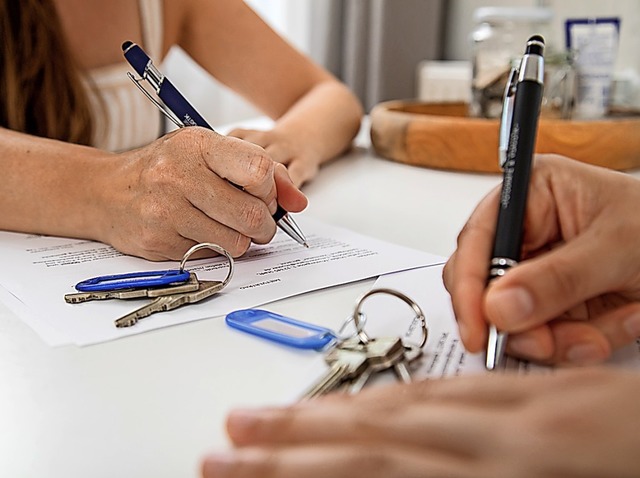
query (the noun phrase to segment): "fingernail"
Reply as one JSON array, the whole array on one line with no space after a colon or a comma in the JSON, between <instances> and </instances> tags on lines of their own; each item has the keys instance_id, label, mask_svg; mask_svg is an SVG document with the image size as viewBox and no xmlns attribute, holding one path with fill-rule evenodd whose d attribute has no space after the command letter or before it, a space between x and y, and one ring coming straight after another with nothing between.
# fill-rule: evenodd
<instances>
[{"instance_id":1,"label":"fingernail","mask_svg":"<svg viewBox=\"0 0 640 478\"><path fill-rule=\"evenodd\" d=\"M640 313L633 314L624 321L623 325L628 334L632 337L640 337Z\"/></svg>"},{"instance_id":2,"label":"fingernail","mask_svg":"<svg viewBox=\"0 0 640 478\"><path fill-rule=\"evenodd\" d=\"M509 337L508 345L510 350L516 354L525 357L537 360L541 360L547 358L537 341L531 337L526 335L514 335Z\"/></svg>"},{"instance_id":3,"label":"fingernail","mask_svg":"<svg viewBox=\"0 0 640 478\"><path fill-rule=\"evenodd\" d=\"M462 343L467 343L467 336L469 333L469 329L465 323L463 322L458 322L458 335L460 335L460 339L462 340Z\"/></svg>"},{"instance_id":4,"label":"fingernail","mask_svg":"<svg viewBox=\"0 0 640 478\"><path fill-rule=\"evenodd\" d=\"M534 307L533 299L529 292L525 289L520 287L506 289L490 292L487 298L487 308L490 315L495 317L498 326L507 327L515 326L519 325L533 313Z\"/></svg>"},{"instance_id":5,"label":"fingernail","mask_svg":"<svg viewBox=\"0 0 640 478\"><path fill-rule=\"evenodd\" d=\"M604 358L601 348L594 344L588 343L586 344L581 344L573 346L568 349L566 357L570 362L581 365L587 365L601 362Z\"/></svg>"},{"instance_id":6,"label":"fingernail","mask_svg":"<svg viewBox=\"0 0 640 478\"><path fill-rule=\"evenodd\" d=\"M228 476L232 476L232 473L236 465L237 461L233 453L217 453L208 455L204 460L202 467L203 476L214 478L223 478Z\"/></svg>"}]
</instances>

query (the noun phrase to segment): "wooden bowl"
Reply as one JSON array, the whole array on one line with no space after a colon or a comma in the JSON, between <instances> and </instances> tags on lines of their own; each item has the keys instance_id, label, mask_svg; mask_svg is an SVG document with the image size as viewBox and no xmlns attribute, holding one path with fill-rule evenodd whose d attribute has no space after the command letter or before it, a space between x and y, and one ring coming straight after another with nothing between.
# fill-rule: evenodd
<instances>
[{"instance_id":1,"label":"wooden bowl","mask_svg":"<svg viewBox=\"0 0 640 478\"><path fill-rule=\"evenodd\" d=\"M441 169L481 172L500 172L498 161L498 143L499 121L494 119L472 118L467 116L468 105L464 103L426 103L407 101L390 101L376 105L370 113L372 145L377 153L383 157L408 164ZM628 170L640 167L640 117L636 115L602 120L580 121L540 118L535 152L561 154L584 162L619 170Z\"/></svg>"}]
</instances>

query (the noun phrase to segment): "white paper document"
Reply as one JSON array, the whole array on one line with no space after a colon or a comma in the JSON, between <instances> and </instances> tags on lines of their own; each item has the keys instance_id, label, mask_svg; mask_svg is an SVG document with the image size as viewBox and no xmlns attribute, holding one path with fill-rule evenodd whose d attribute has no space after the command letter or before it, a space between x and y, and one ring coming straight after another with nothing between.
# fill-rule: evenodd
<instances>
[{"instance_id":1,"label":"white paper document","mask_svg":"<svg viewBox=\"0 0 640 478\"><path fill-rule=\"evenodd\" d=\"M150 299L93 301L79 304L67 304L63 298L64 294L74 292L75 283L95 276L138 271L178 268L177 262L154 262L123 255L105 244L73 239L0 232L0 255L3 266L0 272L0 299L51 345L75 344L88 345L167 326L224 315L233 310L252 307L306 292L365 279L397 271L445 262L442 257L391 244L309 219L295 217L307 236L310 248L304 248L279 231L273 241L266 245L253 245L245 255L235 261L235 274L229 285L218 294L200 303L153 315L138 322L134 327L117 329L113 320L147 303ZM203 280L224 280L229 269L225 258L215 258L189 261L185 267Z\"/></svg>"}]
</instances>

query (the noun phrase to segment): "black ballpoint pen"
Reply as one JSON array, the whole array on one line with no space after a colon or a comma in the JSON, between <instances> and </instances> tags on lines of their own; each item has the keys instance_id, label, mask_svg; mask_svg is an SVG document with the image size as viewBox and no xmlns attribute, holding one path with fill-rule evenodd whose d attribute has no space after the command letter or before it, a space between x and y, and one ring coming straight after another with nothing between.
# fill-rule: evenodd
<instances>
[{"instance_id":1,"label":"black ballpoint pen","mask_svg":"<svg viewBox=\"0 0 640 478\"><path fill-rule=\"evenodd\" d=\"M140 85L140 80L128 74L131 79L140 89L171 121L179 127L194 126L199 126L214 130L208 123L176 88L154 65L151 59L140 46L130 41L125 41L122 46L125 58L142 79L147 81L164 104L159 103L145 88ZM305 237L301 230L285 209L278 205L276 212L273 216L274 221L283 231L301 245L309 247Z\"/></svg>"},{"instance_id":2,"label":"black ballpoint pen","mask_svg":"<svg viewBox=\"0 0 640 478\"><path fill-rule=\"evenodd\" d=\"M528 40L525 52L518 69L512 70L505 92L502 117L500 127L500 164L504 172L494 244L489 274L489 281L503 275L520 260L524 222L531 169L542 97L544 70L544 39L539 35L534 35ZM506 333L500 332L494 325L490 325L485 368L493 371L501 365L507 338Z\"/></svg>"}]
</instances>

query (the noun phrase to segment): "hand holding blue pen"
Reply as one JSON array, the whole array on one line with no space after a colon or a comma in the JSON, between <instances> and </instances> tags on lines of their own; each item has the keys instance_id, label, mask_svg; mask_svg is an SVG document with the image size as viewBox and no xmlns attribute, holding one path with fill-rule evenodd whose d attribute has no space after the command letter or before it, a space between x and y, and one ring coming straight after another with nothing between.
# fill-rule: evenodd
<instances>
[{"instance_id":1,"label":"hand holding blue pen","mask_svg":"<svg viewBox=\"0 0 640 478\"><path fill-rule=\"evenodd\" d=\"M214 130L208 123L165 76L155 67L152 61L144 51L137 44L127 41L122 44L124 56L141 78L149 83L166 108L156 100L139 84L139 80L130 75L130 77L145 95L175 124L179 127L194 126L200 126L212 130ZM300 228L290 216L279 204L273 218L277 225L288 235L301 245L308 247L306 238Z\"/></svg>"}]
</instances>

